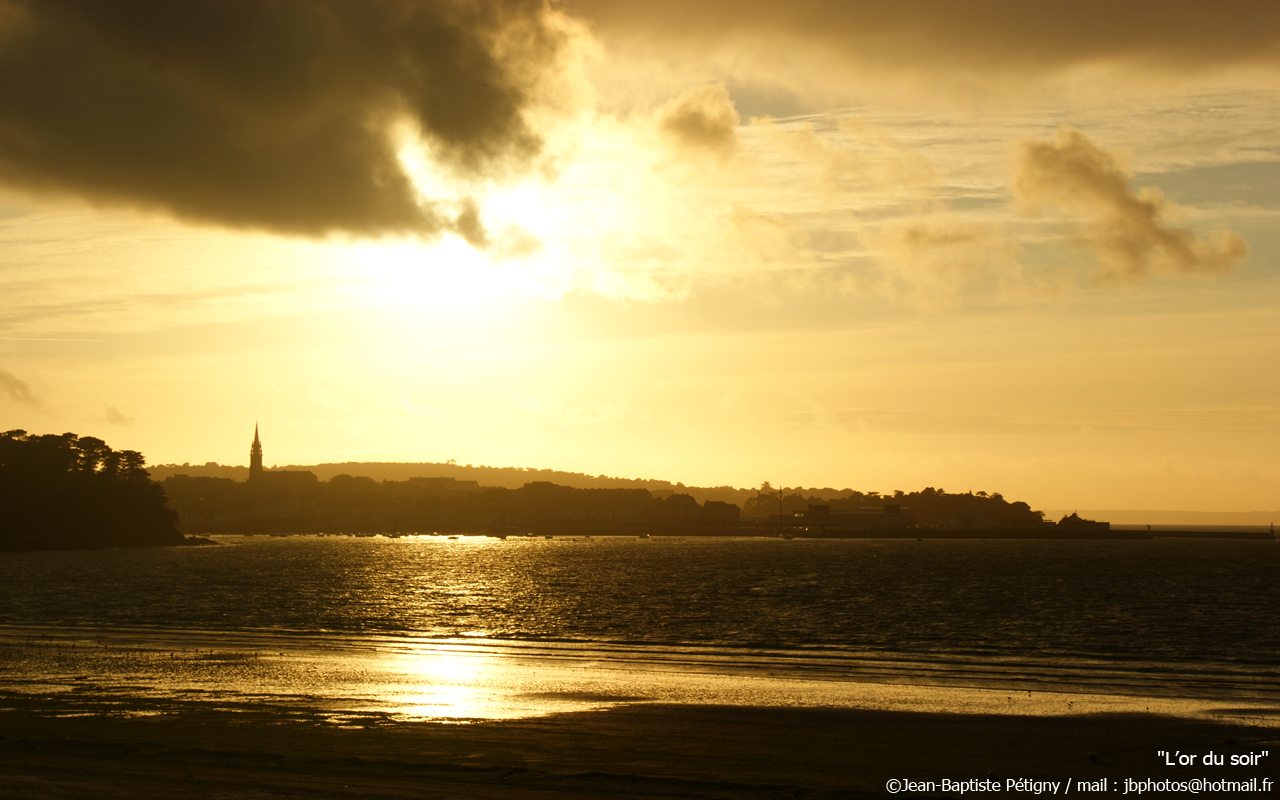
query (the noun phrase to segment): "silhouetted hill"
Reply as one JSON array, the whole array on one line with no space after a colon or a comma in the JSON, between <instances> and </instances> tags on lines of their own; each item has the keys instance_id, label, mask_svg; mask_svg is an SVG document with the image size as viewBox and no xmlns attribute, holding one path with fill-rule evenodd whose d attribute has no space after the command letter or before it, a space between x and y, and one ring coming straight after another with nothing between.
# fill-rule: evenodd
<instances>
[{"instance_id":1,"label":"silhouetted hill","mask_svg":"<svg viewBox=\"0 0 1280 800\"><path fill-rule=\"evenodd\" d=\"M804 512L809 505L826 504L834 511L852 511L892 504L902 506L915 524L927 527L999 527L1039 525L1044 516L1024 502L1008 502L998 493L973 492L954 494L930 487L918 492L885 494L836 488L772 487L766 483L761 488L699 487L655 479L632 479L543 469L447 463L345 462L290 466L268 470L310 471L322 483L341 475L369 479L378 482L403 482L417 478L437 478L476 482L480 487L519 489L530 483L549 483L576 489L643 489L659 500L672 495L688 495L700 505L712 501L738 505L743 521L766 520L775 515ZM220 478L244 482L250 477L248 467L218 465L212 462L202 465L156 465L149 469L158 482L181 474L194 478Z\"/></svg>"},{"instance_id":2,"label":"silhouetted hill","mask_svg":"<svg viewBox=\"0 0 1280 800\"><path fill-rule=\"evenodd\" d=\"M99 439L67 433L59 435L29 435L23 430L0 433L0 550L57 550L176 545L189 543L176 529L177 514L167 506L163 489L149 478L142 455L135 451L114 451Z\"/></svg>"},{"instance_id":3,"label":"silhouetted hill","mask_svg":"<svg viewBox=\"0 0 1280 800\"><path fill-rule=\"evenodd\" d=\"M699 503L714 500L742 505L756 493L756 489L740 489L732 487L687 487L681 483L650 479L629 479L601 475L597 476L547 469L461 465L450 463L345 462L310 465L291 465L266 470L310 471L323 483L338 475L370 478L376 481L402 482L414 478L452 478L464 481L476 481L480 486L513 489L517 489L530 482L546 482L579 489L646 489L658 497L680 493L692 495ZM211 462L202 465L186 464L164 464L150 466L149 470L154 479L161 482L176 475L224 478L242 482L248 481L249 469L243 466L227 466Z\"/></svg>"},{"instance_id":4,"label":"silhouetted hill","mask_svg":"<svg viewBox=\"0 0 1280 800\"><path fill-rule=\"evenodd\" d=\"M685 530L722 533L729 528L841 530L878 529L891 521L895 529L963 531L985 530L1032 531L1055 527L1027 504L984 492L955 494L930 487L917 492L887 495L844 489L775 489L766 483L758 489L688 487L659 480L638 480L546 470L424 463L342 463L268 470L254 479L244 467L162 465L152 469L158 475L170 473L162 482L180 516L184 533L511 531L561 532L599 530L671 533ZM1105 529L1106 525L1073 518L1060 524L1082 529Z\"/></svg>"}]
</instances>

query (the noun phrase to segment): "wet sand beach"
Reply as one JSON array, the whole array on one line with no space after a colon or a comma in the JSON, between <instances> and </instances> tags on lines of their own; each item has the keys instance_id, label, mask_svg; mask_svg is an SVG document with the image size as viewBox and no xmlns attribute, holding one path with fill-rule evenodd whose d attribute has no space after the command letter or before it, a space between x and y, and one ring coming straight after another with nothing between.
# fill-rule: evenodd
<instances>
[{"instance_id":1,"label":"wet sand beach","mask_svg":"<svg viewBox=\"0 0 1280 800\"><path fill-rule=\"evenodd\" d=\"M881 797L887 780L1064 779L1275 777L1274 759L1253 767L1165 768L1157 750L1233 755L1277 748L1280 712L1270 700L1141 697L811 680L793 676L689 673L624 665L529 662L478 669L485 660L427 655L419 669L407 670L402 655L286 652L271 655L232 649L175 652L142 645L72 643L67 639L5 643L0 652L0 795L8 797L708 797ZM514 675L537 673L535 683L519 684Z\"/></svg>"},{"instance_id":2,"label":"wet sand beach","mask_svg":"<svg viewBox=\"0 0 1280 800\"><path fill-rule=\"evenodd\" d=\"M1150 715L1105 714L1038 718L819 709L775 709L644 704L542 717L458 725L439 722L379 723L341 728L310 720L284 719L270 709L224 712L204 710L153 717L49 717L36 708L9 707L0 717L0 792L9 797L513 797L573 796L636 797L880 797L887 779L1030 778L1040 780L1164 777L1275 777L1275 769L1220 768L1188 770L1162 767L1155 751L1166 748L1232 754L1276 747L1276 728Z\"/></svg>"}]
</instances>

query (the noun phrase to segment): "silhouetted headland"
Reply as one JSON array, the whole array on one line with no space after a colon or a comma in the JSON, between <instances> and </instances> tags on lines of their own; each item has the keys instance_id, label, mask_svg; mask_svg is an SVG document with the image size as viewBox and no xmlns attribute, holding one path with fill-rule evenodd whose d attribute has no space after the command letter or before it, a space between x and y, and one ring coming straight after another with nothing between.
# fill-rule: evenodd
<instances>
[{"instance_id":1,"label":"silhouetted headland","mask_svg":"<svg viewBox=\"0 0 1280 800\"><path fill-rule=\"evenodd\" d=\"M264 470L261 439L255 427L248 468L232 472L247 479L174 473L162 482L186 534L291 534L404 535L426 533L557 536L771 536L785 538L957 538L1118 539L1152 538L1148 531L1112 530L1110 525L1071 514L1054 523L1022 501L1007 501L1000 493L951 493L931 487L916 492L866 493L848 489L775 489L767 483L758 489L701 488L641 481L651 487L583 488L536 479L517 486L482 486L478 481L438 475L378 480L368 476L337 474L322 482L311 469ZM192 470L224 474L232 468L207 465ZM544 471L493 470L495 477L508 471L536 475Z\"/></svg>"},{"instance_id":2,"label":"silhouetted headland","mask_svg":"<svg viewBox=\"0 0 1280 800\"><path fill-rule=\"evenodd\" d=\"M163 489L150 479L142 454L132 450L114 451L100 439L67 433L59 435L30 435L19 429L0 434L0 551L99 549L119 547L148 547L211 543L206 540L188 539L176 529L178 514L168 507Z\"/></svg>"}]
</instances>

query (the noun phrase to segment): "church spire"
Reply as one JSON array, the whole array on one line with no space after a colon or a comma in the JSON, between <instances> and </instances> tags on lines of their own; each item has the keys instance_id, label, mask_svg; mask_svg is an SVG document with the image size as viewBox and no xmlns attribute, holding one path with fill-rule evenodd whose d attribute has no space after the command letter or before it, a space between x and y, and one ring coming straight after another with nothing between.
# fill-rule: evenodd
<instances>
[{"instance_id":1,"label":"church spire","mask_svg":"<svg viewBox=\"0 0 1280 800\"><path fill-rule=\"evenodd\" d=\"M263 458L262 447L260 442L257 423L255 421L255 432L253 441L251 447L250 455L249 480L253 481L261 477L263 472Z\"/></svg>"}]
</instances>

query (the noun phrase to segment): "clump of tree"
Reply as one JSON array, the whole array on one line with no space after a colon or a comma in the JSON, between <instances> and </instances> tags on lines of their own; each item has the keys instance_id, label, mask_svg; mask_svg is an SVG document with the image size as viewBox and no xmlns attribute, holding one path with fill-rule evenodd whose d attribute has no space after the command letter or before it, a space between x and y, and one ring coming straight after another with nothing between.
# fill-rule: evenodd
<instances>
[{"instance_id":1,"label":"clump of tree","mask_svg":"<svg viewBox=\"0 0 1280 800\"><path fill-rule=\"evenodd\" d=\"M898 503L911 514L916 523L923 527L958 527L962 528L1013 527L1037 527L1043 524L1043 513L1031 509L1027 503L1020 501L1009 502L998 492L989 493L983 492L949 493L942 489L928 487L923 490L906 494L898 492L884 498L887 502Z\"/></svg>"},{"instance_id":2,"label":"clump of tree","mask_svg":"<svg viewBox=\"0 0 1280 800\"><path fill-rule=\"evenodd\" d=\"M952 493L930 487L914 492L895 491L891 493L863 492L846 489L838 493L831 490L779 489L765 482L756 496L747 500L742 515L744 519L768 519L775 515L791 516L806 511L810 506L827 505L832 512L854 512L896 506L913 526L927 528L960 527L985 528L1036 528L1044 524L1043 513L1031 509L1027 503L1020 501L1009 502L999 493L976 492Z\"/></svg>"},{"instance_id":3,"label":"clump of tree","mask_svg":"<svg viewBox=\"0 0 1280 800\"><path fill-rule=\"evenodd\" d=\"M177 514L167 506L164 490L150 479L142 454L129 450L115 451L100 439L67 433L59 435L30 435L21 429L0 433L0 550L57 550L176 545L188 543L176 528Z\"/></svg>"}]
</instances>

